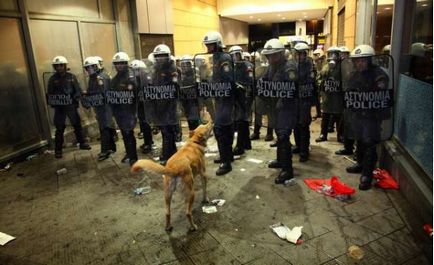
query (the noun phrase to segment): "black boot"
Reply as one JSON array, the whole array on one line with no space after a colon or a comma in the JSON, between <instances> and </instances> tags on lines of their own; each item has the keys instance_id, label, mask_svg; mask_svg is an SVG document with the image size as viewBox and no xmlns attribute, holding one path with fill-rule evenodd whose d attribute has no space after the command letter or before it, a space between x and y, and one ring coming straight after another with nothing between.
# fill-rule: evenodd
<instances>
[{"instance_id":1,"label":"black boot","mask_svg":"<svg viewBox=\"0 0 434 265\"><path fill-rule=\"evenodd\" d=\"M282 166L282 170L281 171L275 180L275 184L283 184L288 180L293 179L293 175L292 158L291 150L289 142L289 136L279 136L278 134L278 146L277 150L278 158L279 161Z\"/></svg>"},{"instance_id":2,"label":"black boot","mask_svg":"<svg viewBox=\"0 0 434 265\"><path fill-rule=\"evenodd\" d=\"M258 140L260 137L260 127L262 126L255 124L254 127L254 131L250 136L250 140Z\"/></svg>"},{"instance_id":3,"label":"black boot","mask_svg":"<svg viewBox=\"0 0 434 265\"><path fill-rule=\"evenodd\" d=\"M79 144L79 148L83 150L89 150L92 148L85 142L82 129L81 124L79 124L72 127L74 127L74 133L76 137L76 139Z\"/></svg>"},{"instance_id":4,"label":"black boot","mask_svg":"<svg viewBox=\"0 0 434 265\"><path fill-rule=\"evenodd\" d=\"M218 176L226 174L230 172L231 171L232 171L231 163L229 162L223 162L225 163L221 163L217 171L216 170L216 175Z\"/></svg>"},{"instance_id":5,"label":"black boot","mask_svg":"<svg viewBox=\"0 0 434 265\"><path fill-rule=\"evenodd\" d=\"M273 160L268 163L268 168L282 168L282 166L280 162L276 159L277 160Z\"/></svg>"},{"instance_id":6,"label":"black boot","mask_svg":"<svg viewBox=\"0 0 434 265\"><path fill-rule=\"evenodd\" d=\"M265 139L264 137L264 141L270 141L274 140L273 132L273 128L268 127L267 129L267 133Z\"/></svg>"},{"instance_id":7,"label":"black boot","mask_svg":"<svg viewBox=\"0 0 434 265\"><path fill-rule=\"evenodd\" d=\"M338 150L334 153L337 155L352 155L353 153L353 151L352 150L348 150L344 148Z\"/></svg>"},{"instance_id":8,"label":"black boot","mask_svg":"<svg viewBox=\"0 0 434 265\"><path fill-rule=\"evenodd\" d=\"M102 152L98 154L98 158L97 159L98 161L102 161L108 159L110 156L110 152Z\"/></svg>"},{"instance_id":9,"label":"black boot","mask_svg":"<svg viewBox=\"0 0 434 265\"><path fill-rule=\"evenodd\" d=\"M236 146L233 151L233 155L236 156L243 155L245 153L244 148L237 146Z\"/></svg>"},{"instance_id":10,"label":"black boot","mask_svg":"<svg viewBox=\"0 0 434 265\"><path fill-rule=\"evenodd\" d=\"M362 176L360 177L359 190L367 190L371 189L372 185L372 177L364 176Z\"/></svg>"},{"instance_id":11,"label":"black boot","mask_svg":"<svg viewBox=\"0 0 434 265\"><path fill-rule=\"evenodd\" d=\"M275 184L284 184L286 181L294 178L292 171L293 170L287 170L289 169L282 168L281 172L279 174L275 179Z\"/></svg>"},{"instance_id":12,"label":"black boot","mask_svg":"<svg viewBox=\"0 0 434 265\"><path fill-rule=\"evenodd\" d=\"M152 145L148 145L144 144L141 146L140 147L140 148L143 154L147 154L151 152L152 150Z\"/></svg>"},{"instance_id":13,"label":"black boot","mask_svg":"<svg viewBox=\"0 0 434 265\"><path fill-rule=\"evenodd\" d=\"M320 135L316 140L315 138L315 142L320 142L327 141L327 137L325 135L321 134Z\"/></svg>"},{"instance_id":14,"label":"black boot","mask_svg":"<svg viewBox=\"0 0 434 265\"><path fill-rule=\"evenodd\" d=\"M349 173L361 173L363 168L362 164L356 163L355 165L347 167L346 170Z\"/></svg>"},{"instance_id":15,"label":"black boot","mask_svg":"<svg viewBox=\"0 0 434 265\"><path fill-rule=\"evenodd\" d=\"M56 126L55 137L55 158L59 158L58 159L62 158L62 153L64 138L64 134L65 126Z\"/></svg>"}]
</instances>

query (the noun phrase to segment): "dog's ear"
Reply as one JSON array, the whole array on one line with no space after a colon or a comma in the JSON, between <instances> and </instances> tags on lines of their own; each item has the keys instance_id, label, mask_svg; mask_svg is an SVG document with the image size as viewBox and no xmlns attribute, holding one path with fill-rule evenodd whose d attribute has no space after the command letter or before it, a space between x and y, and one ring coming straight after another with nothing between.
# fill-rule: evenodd
<instances>
[{"instance_id":1,"label":"dog's ear","mask_svg":"<svg viewBox=\"0 0 434 265\"><path fill-rule=\"evenodd\" d=\"M191 138L195 133L195 131L194 130L190 130L189 133L189 138Z\"/></svg>"}]
</instances>

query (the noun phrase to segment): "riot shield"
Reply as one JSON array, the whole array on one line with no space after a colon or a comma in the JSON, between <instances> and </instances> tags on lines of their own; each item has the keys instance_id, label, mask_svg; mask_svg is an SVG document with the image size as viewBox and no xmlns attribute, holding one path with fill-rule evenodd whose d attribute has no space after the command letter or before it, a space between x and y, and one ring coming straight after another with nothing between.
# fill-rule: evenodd
<instances>
[{"instance_id":1,"label":"riot shield","mask_svg":"<svg viewBox=\"0 0 434 265\"><path fill-rule=\"evenodd\" d=\"M145 113L147 117L154 125L159 126L175 125L179 122L177 113L178 91L178 75L176 66L174 61L169 59L168 60L160 59L153 64L151 72L152 76L149 84L143 86L143 93Z\"/></svg>"},{"instance_id":2,"label":"riot shield","mask_svg":"<svg viewBox=\"0 0 434 265\"><path fill-rule=\"evenodd\" d=\"M310 124L311 120L311 108L315 103L315 88L316 72L314 66L313 59L309 57L305 57L304 59L299 58L299 56L294 56L297 64L297 78L298 82L299 108L298 123L303 124Z\"/></svg>"},{"instance_id":3,"label":"riot shield","mask_svg":"<svg viewBox=\"0 0 434 265\"><path fill-rule=\"evenodd\" d=\"M329 63L323 67L321 74L321 79L319 83L319 88L321 99L321 112L329 114L341 114L343 111L343 96L341 80L341 62L335 63Z\"/></svg>"},{"instance_id":4,"label":"riot shield","mask_svg":"<svg viewBox=\"0 0 434 265\"><path fill-rule=\"evenodd\" d=\"M342 87L344 94L344 109L345 131L346 136L351 139L367 142L378 142L390 139L393 133L393 103L394 99L393 68L394 64L393 59L390 55L379 55L377 56L350 58L343 61L341 69L342 77Z\"/></svg>"},{"instance_id":5,"label":"riot shield","mask_svg":"<svg viewBox=\"0 0 434 265\"><path fill-rule=\"evenodd\" d=\"M192 60L182 61L181 59L180 65L179 76L178 80L179 84L179 99L181 103L183 112L187 120L200 120L199 110L199 106L197 86L195 74L194 69L194 64Z\"/></svg>"},{"instance_id":6,"label":"riot shield","mask_svg":"<svg viewBox=\"0 0 434 265\"><path fill-rule=\"evenodd\" d=\"M235 111L235 121L251 121L251 113L252 107L255 98L253 94L254 78L254 67L252 63L248 61L244 60L234 61L234 81Z\"/></svg>"},{"instance_id":7,"label":"riot shield","mask_svg":"<svg viewBox=\"0 0 434 265\"><path fill-rule=\"evenodd\" d=\"M88 109L92 107L96 107L103 106L105 103L105 95L104 80L98 76L94 77L96 78L91 78L89 77L87 90L86 93L82 93L81 99L82 106Z\"/></svg>"},{"instance_id":8,"label":"riot shield","mask_svg":"<svg viewBox=\"0 0 434 265\"><path fill-rule=\"evenodd\" d=\"M255 124L262 124L262 126L275 129L280 128L290 129L295 126L297 111L298 86L297 81L297 71L295 61L284 59L284 49L278 52L282 54L282 59L276 63L270 62L267 64L261 62L263 69L261 69L262 73L261 75L255 75L255 85L254 89L255 99L255 111L266 116L264 117L258 115L261 119L260 123L256 121ZM263 54L262 49L254 54L259 56ZM254 65L257 71L258 66ZM258 61L255 57L256 63Z\"/></svg>"},{"instance_id":9,"label":"riot shield","mask_svg":"<svg viewBox=\"0 0 434 265\"><path fill-rule=\"evenodd\" d=\"M233 121L234 93L233 89L234 73L234 69L232 57L228 53L222 52L218 52L213 54L196 54L194 57L196 79L198 83L197 88L197 94L199 98L200 109L206 109L210 114L216 124L227 125L231 124Z\"/></svg>"}]
</instances>

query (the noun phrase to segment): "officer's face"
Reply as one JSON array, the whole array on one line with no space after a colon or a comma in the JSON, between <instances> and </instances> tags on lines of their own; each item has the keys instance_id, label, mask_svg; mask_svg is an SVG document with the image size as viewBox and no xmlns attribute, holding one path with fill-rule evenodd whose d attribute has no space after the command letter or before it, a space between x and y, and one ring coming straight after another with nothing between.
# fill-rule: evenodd
<instances>
[{"instance_id":1,"label":"officer's face","mask_svg":"<svg viewBox=\"0 0 434 265\"><path fill-rule=\"evenodd\" d=\"M274 53L272 54L266 55L267 61L268 59L269 64L274 65L278 63L282 60L283 56L283 51L281 52Z\"/></svg>"},{"instance_id":2,"label":"officer's face","mask_svg":"<svg viewBox=\"0 0 434 265\"><path fill-rule=\"evenodd\" d=\"M235 53L232 55L234 62L238 62L241 61L241 54L239 53Z\"/></svg>"},{"instance_id":3,"label":"officer's face","mask_svg":"<svg viewBox=\"0 0 434 265\"><path fill-rule=\"evenodd\" d=\"M300 62L304 62L306 59L306 52L296 52L296 60Z\"/></svg>"},{"instance_id":4,"label":"officer's face","mask_svg":"<svg viewBox=\"0 0 434 265\"><path fill-rule=\"evenodd\" d=\"M217 51L216 44L214 43L210 43L212 44L205 44L207 48L207 53L213 53Z\"/></svg>"},{"instance_id":5,"label":"officer's face","mask_svg":"<svg viewBox=\"0 0 434 265\"><path fill-rule=\"evenodd\" d=\"M54 65L53 66L53 67L57 73L65 73L66 71L66 64L56 64Z\"/></svg>"},{"instance_id":6,"label":"officer's face","mask_svg":"<svg viewBox=\"0 0 434 265\"><path fill-rule=\"evenodd\" d=\"M353 62L357 71L363 71L367 69L368 67L368 59L366 58L356 58L352 60L354 61Z\"/></svg>"},{"instance_id":7,"label":"officer's face","mask_svg":"<svg viewBox=\"0 0 434 265\"><path fill-rule=\"evenodd\" d=\"M89 76L90 75L91 75L95 73L96 71L97 66L95 65L89 65L91 66L86 66L85 69Z\"/></svg>"},{"instance_id":8,"label":"officer's face","mask_svg":"<svg viewBox=\"0 0 434 265\"><path fill-rule=\"evenodd\" d=\"M127 70L128 66L127 62L115 62L114 65L117 72L122 72Z\"/></svg>"}]
</instances>

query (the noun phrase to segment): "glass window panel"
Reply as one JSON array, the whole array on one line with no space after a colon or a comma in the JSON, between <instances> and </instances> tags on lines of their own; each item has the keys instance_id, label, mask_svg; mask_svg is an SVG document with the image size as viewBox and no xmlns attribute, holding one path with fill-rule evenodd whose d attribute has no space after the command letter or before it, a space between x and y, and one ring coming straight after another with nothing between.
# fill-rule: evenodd
<instances>
[{"instance_id":1,"label":"glass window panel","mask_svg":"<svg viewBox=\"0 0 434 265\"><path fill-rule=\"evenodd\" d=\"M0 63L0 96L2 99L2 104L0 104L0 112L2 115L0 122L0 158L41 141L41 133L37 121L37 113L35 113L34 102L31 91L32 87L29 78L28 68L25 57L20 23L18 19L8 18L0 18L0 43L2 43L2 49L0 49L0 56L2 59Z\"/></svg>"}]
</instances>

